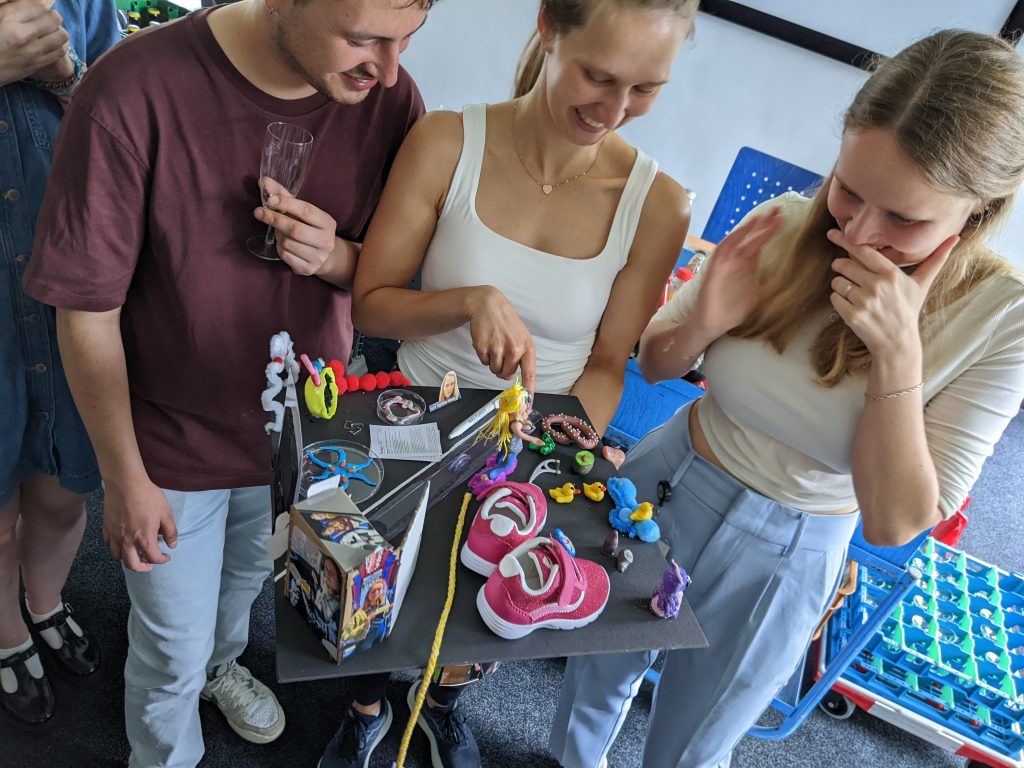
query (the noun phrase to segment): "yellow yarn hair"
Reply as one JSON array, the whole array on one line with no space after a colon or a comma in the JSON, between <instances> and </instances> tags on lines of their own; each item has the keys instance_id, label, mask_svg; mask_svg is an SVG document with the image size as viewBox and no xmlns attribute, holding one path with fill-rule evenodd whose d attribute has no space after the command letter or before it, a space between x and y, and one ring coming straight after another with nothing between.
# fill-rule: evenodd
<instances>
[{"instance_id":1,"label":"yellow yarn hair","mask_svg":"<svg viewBox=\"0 0 1024 768\"><path fill-rule=\"evenodd\" d=\"M429 657L410 715L400 743L398 756L393 766L403 768L408 749L418 717L424 703L429 681L433 675L454 597L456 582L456 565L458 557L458 549L469 504L473 494L465 493L456 525L450 556L448 581L446 598L436 630Z\"/></svg>"},{"instance_id":2,"label":"yellow yarn hair","mask_svg":"<svg viewBox=\"0 0 1024 768\"><path fill-rule=\"evenodd\" d=\"M481 431L477 439L497 439L498 450L506 457L513 437L511 426L513 419L529 399L530 395L517 378L513 386L503 392L499 397L498 412Z\"/></svg>"}]
</instances>

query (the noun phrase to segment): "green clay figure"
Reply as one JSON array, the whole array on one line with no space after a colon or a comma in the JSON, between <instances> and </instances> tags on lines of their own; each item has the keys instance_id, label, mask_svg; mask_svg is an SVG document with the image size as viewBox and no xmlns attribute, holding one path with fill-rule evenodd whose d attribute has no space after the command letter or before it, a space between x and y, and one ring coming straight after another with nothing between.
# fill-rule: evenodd
<instances>
[{"instance_id":1,"label":"green clay figure","mask_svg":"<svg viewBox=\"0 0 1024 768\"><path fill-rule=\"evenodd\" d=\"M543 456L548 456L555 450L555 443L550 434L543 434L543 445L539 446L532 443L528 443L528 449L539 453Z\"/></svg>"}]
</instances>

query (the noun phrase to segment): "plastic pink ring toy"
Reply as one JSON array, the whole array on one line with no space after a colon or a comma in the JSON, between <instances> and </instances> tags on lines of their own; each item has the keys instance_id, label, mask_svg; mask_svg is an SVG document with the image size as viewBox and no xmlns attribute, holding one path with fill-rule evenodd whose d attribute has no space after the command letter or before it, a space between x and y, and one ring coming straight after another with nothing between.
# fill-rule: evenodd
<instances>
[{"instance_id":1,"label":"plastic pink ring toy","mask_svg":"<svg viewBox=\"0 0 1024 768\"><path fill-rule=\"evenodd\" d=\"M380 405L385 417L388 422L399 425L405 425L415 420L423 414L423 410L418 404L411 400L400 395L396 395L383 401ZM403 416L395 412L400 409L407 411Z\"/></svg>"}]
</instances>

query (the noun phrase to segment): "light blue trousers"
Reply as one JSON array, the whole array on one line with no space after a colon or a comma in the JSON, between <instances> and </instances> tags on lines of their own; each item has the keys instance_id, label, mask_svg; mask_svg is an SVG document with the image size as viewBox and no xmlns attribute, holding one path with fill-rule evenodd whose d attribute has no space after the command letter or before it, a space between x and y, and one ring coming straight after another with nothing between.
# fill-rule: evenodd
<instances>
[{"instance_id":1,"label":"light blue trousers","mask_svg":"<svg viewBox=\"0 0 1024 768\"><path fill-rule=\"evenodd\" d=\"M267 485L240 489L191 492L163 490L173 510L179 538L173 550L163 547L172 560L143 574L124 570L131 606L128 624L129 649L125 667L125 716L127 736L131 747L130 768L194 768L203 756L204 746L198 710L199 695L206 681L206 670L235 659L247 645L250 609L272 567L266 548L271 528L271 497Z\"/></svg>"},{"instance_id":2,"label":"light blue trousers","mask_svg":"<svg viewBox=\"0 0 1024 768\"><path fill-rule=\"evenodd\" d=\"M858 514L812 516L759 495L695 453L690 442L687 407L636 445L628 454L621 473L634 481L641 499L656 499L657 482L666 479L672 486L672 499L663 506L658 520L671 557L693 577L686 595L709 641L708 649L668 651L654 699L642 763L643 768L709 768L729 765L732 750L798 666L813 631L836 590ZM644 676L657 651L569 658L550 740L551 753L567 768L596 768L618 734Z\"/></svg>"}]
</instances>

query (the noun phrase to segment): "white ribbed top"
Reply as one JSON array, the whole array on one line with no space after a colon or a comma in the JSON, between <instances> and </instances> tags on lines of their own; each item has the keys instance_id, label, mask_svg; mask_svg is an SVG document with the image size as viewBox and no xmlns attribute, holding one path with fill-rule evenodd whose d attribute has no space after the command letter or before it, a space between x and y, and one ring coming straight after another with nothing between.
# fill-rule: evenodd
<instances>
[{"instance_id":1,"label":"white ribbed top","mask_svg":"<svg viewBox=\"0 0 1024 768\"><path fill-rule=\"evenodd\" d=\"M475 205L486 139L486 105L474 105L464 108L464 147L443 209L422 266L422 290L435 291L478 285L494 285L502 291L532 334L537 354L537 392L564 394L572 388L587 363L615 279L627 260L646 196L657 172L657 163L639 150L619 201L604 249L597 256L587 259L572 259L540 251L504 237L485 226L478 216ZM457 370L461 386L503 390L509 383L493 375L476 357L468 325L425 339L404 342L398 351L401 370L417 385L439 385L447 370Z\"/></svg>"},{"instance_id":2,"label":"white ribbed top","mask_svg":"<svg viewBox=\"0 0 1024 768\"><path fill-rule=\"evenodd\" d=\"M867 376L849 376L833 389L816 384L808 348L827 318L823 315L810 323L780 354L764 342L722 337L708 348L703 366L710 386L699 411L700 422L714 454L736 478L776 501L810 512L830 511L856 503L851 473L852 444L863 406ZM1009 421L1018 413L1024 394L1024 277L1009 274L991 280L944 311L944 326L925 347L924 383L925 423L928 445L939 477L941 513L949 517L961 506ZM655 315L655 319L680 321L692 311L701 282L700 274ZM781 205L788 224L806 215L810 201L792 193L763 205Z\"/></svg>"}]
</instances>

